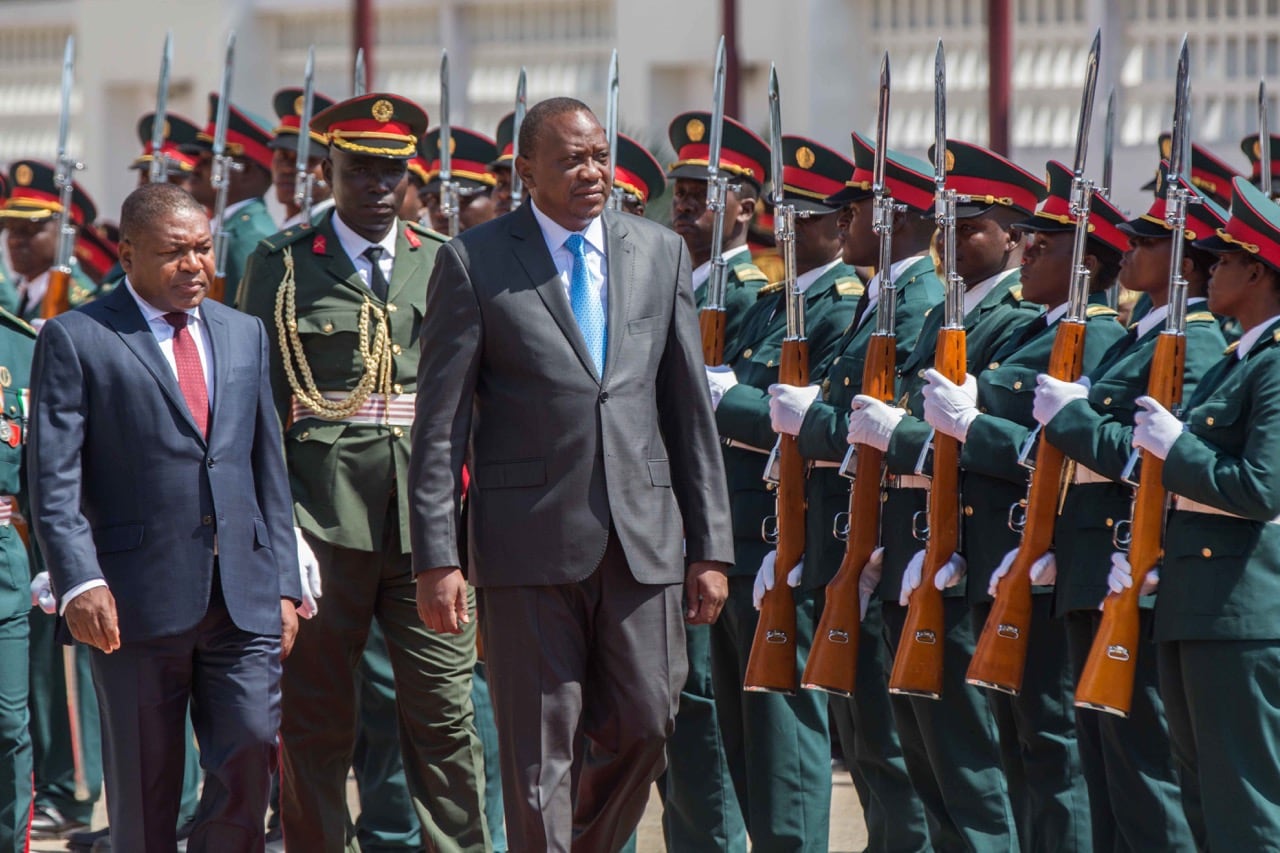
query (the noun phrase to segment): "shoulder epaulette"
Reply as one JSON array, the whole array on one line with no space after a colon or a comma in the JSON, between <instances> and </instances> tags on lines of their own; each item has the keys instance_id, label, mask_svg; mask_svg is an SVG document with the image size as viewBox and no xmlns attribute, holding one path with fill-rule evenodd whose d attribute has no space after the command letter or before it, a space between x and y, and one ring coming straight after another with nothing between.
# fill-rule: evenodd
<instances>
[{"instance_id":1,"label":"shoulder epaulette","mask_svg":"<svg viewBox=\"0 0 1280 853\"><path fill-rule=\"evenodd\" d=\"M37 337L37 330L30 324L17 315L0 306L0 321L33 338Z\"/></svg>"},{"instance_id":2,"label":"shoulder epaulette","mask_svg":"<svg viewBox=\"0 0 1280 853\"><path fill-rule=\"evenodd\" d=\"M1240 342L1238 341L1234 341L1227 346L1223 352L1224 356L1234 353L1237 349Z\"/></svg>"},{"instance_id":3,"label":"shoulder epaulette","mask_svg":"<svg viewBox=\"0 0 1280 853\"><path fill-rule=\"evenodd\" d=\"M765 285L758 290L758 296L761 297L783 291L786 282L780 281Z\"/></svg>"},{"instance_id":4,"label":"shoulder epaulette","mask_svg":"<svg viewBox=\"0 0 1280 853\"><path fill-rule=\"evenodd\" d=\"M410 220L403 220L410 229L419 234L441 243L448 242L450 238L448 236L423 225L418 222Z\"/></svg>"},{"instance_id":5,"label":"shoulder epaulette","mask_svg":"<svg viewBox=\"0 0 1280 853\"><path fill-rule=\"evenodd\" d=\"M316 232L310 225L305 224L286 229L271 236L261 239L259 243L259 248L264 248L274 252L310 236L315 236Z\"/></svg>"},{"instance_id":6,"label":"shoulder epaulette","mask_svg":"<svg viewBox=\"0 0 1280 853\"><path fill-rule=\"evenodd\" d=\"M1208 311L1201 311L1188 314L1186 318L1186 322L1199 322L1216 323L1217 319L1214 314Z\"/></svg>"},{"instance_id":7,"label":"shoulder epaulette","mask_svg":"<svg viewBox=\"0 0 1280 853\"><path fill-rule=\"evenodd\" d=\"M1019 302L1024 301L1023 292L1023 287L1020 283L1015 285L1014 285L1009 289L1008 293L1011 298Z\"/></svg>"},{"instance_id":8,"label":"shoulder epaulette","mask_svg":"<svg viewBox=\"0 0 1280 853\"><path fill-rule=\"evenodd\" d=\"M1091 304L1086 307L1086 317L1089 318L1109 316L1114 317L1118 317L1118 312L1110 307L1103 305L1095 305Z\"/></svg>"},{"instance_id":9,"label":"shoulder epaulette","mask_svg":"<svg viewBox=\"0 0 1280 853\"><path fill-rule=\"evenodd\" d=\"M862 296L865 290L865 286L861 280L855 276L846 276L835 279L835 286L838 293L843 296Z\"/></svg>"},{"instance_id":10,"label":"shoulder epaulette","mask_svg":"<svg viewBox=\"0 0 1280 853\"><path fill-rule=\"evenodd\" d=\"M753 264L749 263L745 263L733 267L731 271L736 278L741 282L752 281L759 281L768 282L768 277L757 267Z\"/></svg>"}]
</instances>

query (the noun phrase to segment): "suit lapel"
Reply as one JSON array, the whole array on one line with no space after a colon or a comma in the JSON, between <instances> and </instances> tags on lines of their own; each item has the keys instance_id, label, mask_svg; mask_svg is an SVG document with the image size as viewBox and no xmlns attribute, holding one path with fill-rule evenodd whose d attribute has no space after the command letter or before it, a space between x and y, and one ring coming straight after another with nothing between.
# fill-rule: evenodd
<instances>
[{"instance_id":1,"label":"suit lapel","mask_svg":"<svg viewBox=\"0 0 1280 853\"><path fill-rule=\"evenodd\" d=\"M334 211L330 210L315 228L316 234L311 243L311 250L313 254L324 258L323 264L327 272L335 281L352 289L362 298L371 291L363 282L342 245L332 225Z\"/></svg>"},{"instance_id":2,"label":"suit lapel","mask_svg":"<svg viewBox=\"0 0 1280 853\"><path fill-rule=\"evenodd\" d=\"M205 439L190 412L179 387L173 370L165 359L153 334L128 289L123 283L105 298L107 306L112 312L109 322L124 343L136 356L153 376L170 403L190 426L193 432L203 444Z\"/></svg>"},{"instance_id":3,"label":"suit lapel","mask_svg":"<svg viewBox=\"0 0 1280 853\"><path fill-rule=\"evenodd\" d=\"M211 407L209 434L215 436L220 421L219 414L223 407L222 403L226 398L226 374L231 351L229 332L223 320L212 311L203 308L200 313L207 334L206 341L210 350L207 359L214 373L212 406Z\"/></svg>"},{"instance_id":4,"label":"suit lapel","mask_svg":"<svg viewBox=\"0 0 1280 853\"><path fill-rule=\"evenodd\" d=\"M605 370L605 379L609 376L624 337L634 262L633 245L628 236L629 231L621 215L610 215L605 217L607 284L607 327Z\"/></svg>"},{"instance_id":5,"label":"suit lapel","mask_svg":"<svg viewBox=\"0 0 1280 853\"><path fill-rule=\"evenodd\" d=\"M388 303L393 303L407 284L415 279L424 261L424 254L421 250L422 241L417 235L412 233L408 225L398 221L399 232L397 237L395 258L388 293Z\"/></svg>"}]
</instances>

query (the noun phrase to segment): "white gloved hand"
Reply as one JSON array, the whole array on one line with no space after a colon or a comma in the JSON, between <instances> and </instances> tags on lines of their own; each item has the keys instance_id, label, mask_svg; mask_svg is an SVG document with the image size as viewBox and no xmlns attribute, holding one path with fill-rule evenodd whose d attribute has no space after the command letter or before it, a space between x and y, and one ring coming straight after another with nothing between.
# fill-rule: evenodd
<instances>
[{"instance_id":1,"label":"white gloved hand","mask_svg":"<svg viewBox=\"0 0 1280 853\"><path fill-rule=\"evenodd\" d=\"M295 533L303 603L297 610L298 616L305 619L313 618L318 612L318 600L322 595L322 587L318 562L301 529L295 526Z\"/></svg>"},{"instance_id":2,"label":"white gloved hand","mask_svg":"<svg viewBox=\"0 0 1280 853\"><path fill-rule=\"evenodd\" d=\"M1073 401L1087 398L1090 387L1090 381L1086 376L1075 382L1067 382L1052 377L1046 374L1038 374L1033 407L1033 416L1039 424L1046 425L1064 408Z\"/></svg>"},{"instance_id":3,"label":"white gloved hand","mask_svg":"<svg viewBox=\"0 0 1280 853\"><path fill-rule=\"evenodd\" d=\"M730 389L738 384L734 370L726 365L704 367L709 388L713 411L717 409L725 393Z\"/></svg>"},{"instance_id":4,"label":"white gloved hand","mask_svg":"<svg viewBox=\"0 0 1280 853\"><path fill-rule=\"evenodd\" d=\"M1043 554L1033 562L1029 572L1031 583L1035 585L1054 585L1056 581L1056 559L1055 554L1051 551ZM1016 548L1006 554L990 579L987 594L994 597L1000 580L1007 575L1018 552Z\"/></svg>"},{"instance_id":5,"label":"white gloved hand","mask_svg":"<svg viewBox=\"0 0 1280 853\"><path fill-rule=\"evenodd\" d=\"M872 553L859 578L858 590L860 609L860 618L865 619L870 600L882 577L884 547L877 547Z\"/></svg>"},{"instance_id":6,"label":"white gloved hand","mask_svg":"<svg viewBox=\"0 0 1280 853\"><path fill-rule=\"evenodd\" d=\"M976 378L967 373L963 385L956 385L931 367L925 374L928 383L922 390L924 401L924 418L936 430L963 442L972 423L978 418Z\"/></svg>"},{"instance_id":7,"label":"white gloved hand","mask_svg":"<svg viewBox=\"0 0 1280 853\"><path fill-rule=\"evenodd\" d=\"M851 400L851 413L849 417L848 443L868 445L880 451L887 451L891 435L906 414L904 409L889 405L871 396L858 394Z\"/></svg>"},{"instance_id":8,"label":"white gloved hand","mask_svg":"<svg viewBox=\"0 0 1280 853\"><path fill-rule=\"evenodd\" d=\"M775 584L776 549L766 554L757 573L753 586L753 605L758 611L761 607L765 593L773 589ZM804 562L801 560L788 572L787 579L788 586L794 588L800 585L803 573Z\"/></svg>"},{"instance_id":9,"label":"white gloved hand","mask_svg":"<svg viewBox=\"0 0 1280 853\"><path fill-rule=\"evenodd\" d=\"M806 413L820 393L820 385L811 385L802 387L782 384L773 384L768 387L770 398L769 405L772 429L779 434L798 435Z\"/></svg>"},{"instance_id":10,"label":"white gloved hand","mask_svg":"<svg viewBox=\"0 0 1280 853\"><path fill-rule=\"evenodd\" d=\"M922 573L925 551L921 549L912 557L904 571L900 592L899 605L904 607L908 606L910 596L922 583ZM957 585L964 577L967 569L967 561L957 553L952 553L948 560L939 570L934 579L934 587L940 591Z\"/></svg>"},{"instance_id":11,"label":"white gloved hand","mask_svg":"<svg viewBox=\"0 0 1280 853\"><path fill-rule=\"evenodd\" d=\"M1163 460L1167 457L1173 445L1185 430L1185 425L1152 397L1144 395L1135 400L1139 410L1135 415L1135 424L1132 439L1133 446L1146 451Z\"/></svg>"},{"instance_id":12,"label":"white gloved hand","mask_svg":"<svg viewBox=\"0 0 1280 853\"><path fill-rule=\"evenodd\" d=\"M56 614L57 603L52 590L50 578L48 571L42 571L32 578L30 583L31 603L33 607L38 606L45 613L51 615Z\"/></svg>"},{"instance_id":13,"label":"white gloved hand","mask_svg":"<svg viewBox=\"0 0 1280 853\"><path fill-rule=\"evenodd\" d=\"M1125 554L1117 552L1111 555L1111 567L1107 580L1109 589L1112 593L1119 594L1133 585L1133 578L1130 564ZM1156 591L1159 581L1158 569L1154 567L1146 573L1141 590L1140 595L1150 595Z\"/></svg>"}]
</instances>

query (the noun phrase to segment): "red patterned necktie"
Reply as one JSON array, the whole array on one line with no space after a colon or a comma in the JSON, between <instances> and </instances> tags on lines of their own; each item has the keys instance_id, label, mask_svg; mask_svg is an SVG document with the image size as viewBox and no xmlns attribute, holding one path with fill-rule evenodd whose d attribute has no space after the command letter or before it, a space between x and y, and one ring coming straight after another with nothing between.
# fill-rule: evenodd
<instances>
[{"instance_id":1,"label":"red patterned necktie","mask_svg":"<svg viewBox=\"0 0 1280 853\"><path fill-rule=\"evenodd\" d=\"M208 437L209 404L206 380L197 348L187 328L189 316L186 312L170 312L163 316L174 329L173 352L179 386L191 414L204 436Z\"/></svg>"}]
</instances>

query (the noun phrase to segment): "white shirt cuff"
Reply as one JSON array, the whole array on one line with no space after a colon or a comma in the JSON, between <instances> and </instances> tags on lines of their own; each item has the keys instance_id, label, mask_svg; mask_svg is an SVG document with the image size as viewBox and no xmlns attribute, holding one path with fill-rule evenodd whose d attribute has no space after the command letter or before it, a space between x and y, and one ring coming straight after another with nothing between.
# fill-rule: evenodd
<instances>
[{"instance_id":1,"label":"white shirt cuff","mask_svg":"<svg viewBox=\"0 0 1280 853\"><path fill-rule=\"evenodd\" d=\"M75 598L91 589L99 587L108 587L105 579L97 578L77 584L65 593L60 599L58 612L59 616L64 615L67 605Z\"/></svg>"}]
</instances>

